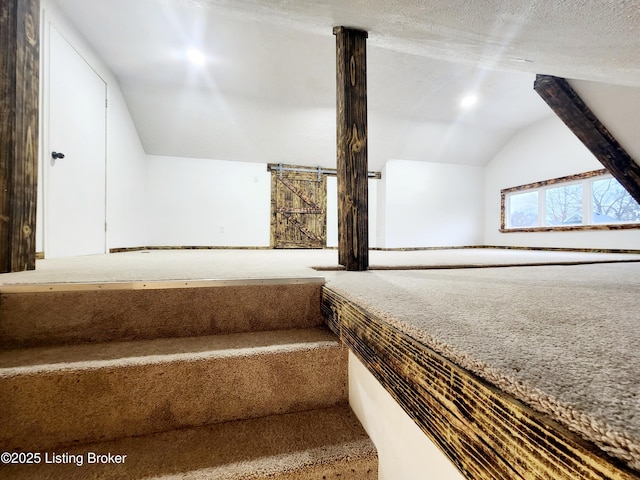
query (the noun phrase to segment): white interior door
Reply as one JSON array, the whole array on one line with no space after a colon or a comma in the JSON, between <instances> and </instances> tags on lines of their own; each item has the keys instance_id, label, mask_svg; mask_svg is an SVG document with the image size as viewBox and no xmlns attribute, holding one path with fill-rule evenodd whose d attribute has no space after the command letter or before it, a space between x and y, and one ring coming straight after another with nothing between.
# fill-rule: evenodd
<instances>
[{"instance_id":1,"label":"white interior door","mask_svg":"<svg viewBox=\"0 0 640 480\"><path fill-rule=\"evenodd\" d=\"M49 141L50 150L45 161L45 258L105 253L106 247L105 229L106 213L105 181L106 177L106 83L55 28L50 25L49 42ZM64 158L52 158L52 152L64 154Z\"/></svg>"}]
</instances>

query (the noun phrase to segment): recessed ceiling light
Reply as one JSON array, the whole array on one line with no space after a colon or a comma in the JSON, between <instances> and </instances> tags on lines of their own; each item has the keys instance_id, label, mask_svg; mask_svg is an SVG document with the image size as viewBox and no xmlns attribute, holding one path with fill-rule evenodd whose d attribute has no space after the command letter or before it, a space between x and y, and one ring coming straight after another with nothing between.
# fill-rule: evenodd
<instances>
[{"instance_id":1,"label":"recessed ceiling light","mask_svg":"<svg viewBox=\"0 0 640 480\"><path fill-rule=\"evenodd\" d=\"M462 98L460 102L460 106L464 108L469 108L477 103L478 99L476 95L471 94L466 96Z\"/></svg>"},{"instance_id":2,"label":"recessed ceiling light","mask_svg":"<svg viewBox=\"0 0 640 480\"><path fill-rule=\"evenodd\" d=\"M206 63L206 59L204 54L200 51L192 48L192 49L187 50L187 58L194 64L198 66L202 66Z\"/></svg>"}]
</instances>

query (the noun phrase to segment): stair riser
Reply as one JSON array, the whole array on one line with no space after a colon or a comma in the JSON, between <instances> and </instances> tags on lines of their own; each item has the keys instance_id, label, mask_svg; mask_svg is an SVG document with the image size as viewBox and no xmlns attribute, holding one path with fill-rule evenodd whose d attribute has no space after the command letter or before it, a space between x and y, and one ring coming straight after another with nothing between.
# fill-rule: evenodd
<instances>
[{"instance_id":1,"label":"stair riser","mask_svg":"<svg viewBox=\"0 0 640 480\"><path fill-rule=\"evenodd\" d=\"M309 410L347 401L346 350L337 345L332 347L231 358L213 358L165 363L32 373L0 377L0 391L3 401L0 417L0 450L48 449L76 442L94 442L246 418L252 418L287 412Z\"/></svg>"},{"instance_id":2,"label":"stair riser","mask_svg":"<svg viewBox=\"0 0 640 480\"><path fill-rule=\"evenodd\" d=\"M320 308L320 284L302 284L251 285L139 290L103 290L31 293L6 293L0 295L0 349L83 343L95 343L144 339L213 335L231 333L315 327L323 323Z\"/></svg>"},{"instance_id":3,"label":"stair riser","mask_svg":"<svg viewBox=\"0 0 640 480\"><path fill-rule=\"evenodd\" d=\"M47 479L52 480L96 479L107 480L138 479L231 480L311 480L330 479L353 480L373 480L377 478L377 456L373 445L349 408L345 404L330 408L252 419L168 432L142 437L129 438L56 450L57 454L68 453L68 464L47 464L53 457L52 452L41 452L42 460L39 465L0 465L0 477L15 480ZM123 463L99 464L86 462L91 458L87 452L127 456Z\"/></svg>"}]
</instances>

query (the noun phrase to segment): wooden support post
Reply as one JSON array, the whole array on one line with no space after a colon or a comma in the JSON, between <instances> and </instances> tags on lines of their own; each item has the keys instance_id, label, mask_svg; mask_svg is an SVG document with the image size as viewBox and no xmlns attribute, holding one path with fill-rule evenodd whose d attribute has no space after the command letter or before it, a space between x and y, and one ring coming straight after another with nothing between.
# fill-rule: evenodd
<instances>
[{"instance_id":1,"label":"wooden support post","mask_svg":"<svg viewBox=\"0 0 640 480\"><path fill-rule=\"evenodd\" d=\"M368 269L368 189L367 118L366 59L366 46L367 32L343 27L335 27L333 32L336 37L337 83L337 178L338 200L338 245L339 263L351 271L363 271Z\"/></svg>"},{"instance_id":2,"label":"wooden support post","mask_svg":"<svg viewBox=\"0 0 640 480\"><path fill-rule=\"evenodd\" d=\"M39 22L40 0L3 0L0 4L0 107L0 273L35 269L35 236L38 159L38 98L39 76Z\"/></svg>"},{"instance_id":3,"label":"wooden support post","mask_svg":"<svg viewBox=\"0 0 640 480\"><path fill-rule=\"evenodd\" d=\"M640 202L640 165L636 163L586 105L565 79L547 75L537 75L534 85L534 90L540 95L556 114L620 183L633 197L636 201Z\"/></svg>"}]
</instances>

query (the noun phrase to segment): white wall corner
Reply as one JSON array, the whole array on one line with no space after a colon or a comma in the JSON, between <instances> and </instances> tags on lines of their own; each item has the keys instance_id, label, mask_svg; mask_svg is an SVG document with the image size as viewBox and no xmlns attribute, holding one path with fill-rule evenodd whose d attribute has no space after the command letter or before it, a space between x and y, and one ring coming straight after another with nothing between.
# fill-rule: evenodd
<instances>
[{"instance_id":1,"label":"white wall corner","mask_svg":"<svg viewBox=\"0 0 640 480\"><path fill-rule=\"evenodd\" d=\"M464 480L463 476L435 444L428 438L352 352L349 351L349 404L377 448L379 460L378 480Z\"/></svg>"}]
</instances>

